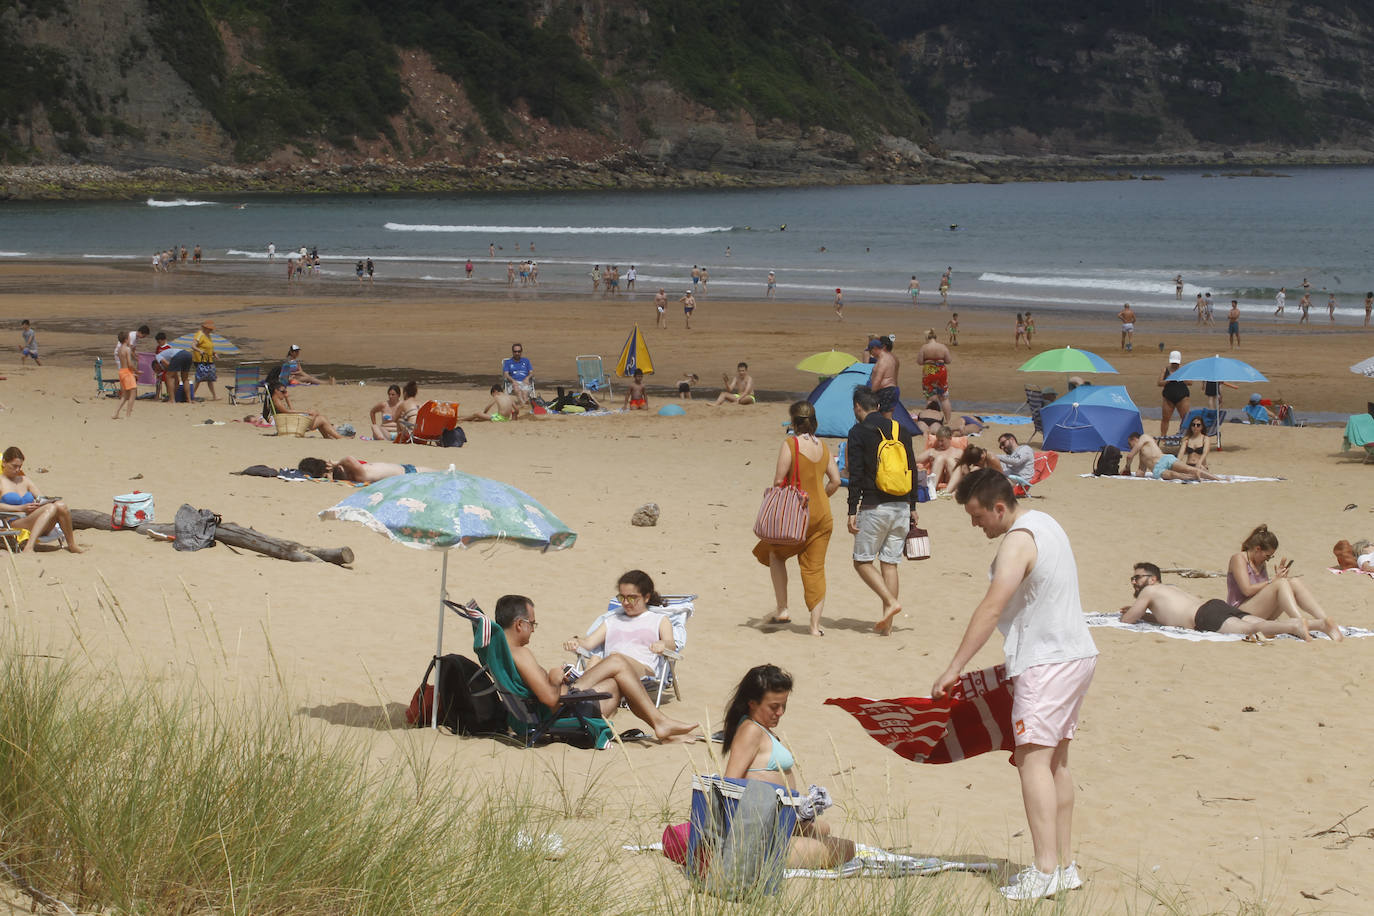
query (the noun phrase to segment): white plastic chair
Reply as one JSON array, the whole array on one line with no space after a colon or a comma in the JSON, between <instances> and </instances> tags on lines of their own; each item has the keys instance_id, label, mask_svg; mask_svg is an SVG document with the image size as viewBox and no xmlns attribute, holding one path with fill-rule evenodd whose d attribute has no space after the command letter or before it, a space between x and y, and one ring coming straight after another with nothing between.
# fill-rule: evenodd
<instances>
[{"instance_id":1,"label":"white plastic chair","mask_svg":"<svg viewBox=\"0 0 1374 916\"><path fill-rule=\"evenodd\" d=\"M655 707L660 706L665 689L671 688L676 699L681 700L679 681L674 667L681 658L687 639L687 624L694 612L694 602L698 596L694 595L665 595L661 596L667 603L662 606L650 606L650 610L665 614L670 619L676 650L668 650L659 656L654 674L642 678L645 688L654 698ZM591 634L611 618L622 613L618 599L611 599L605 612L598 616L585 631L584 636ZM580 675L585 668L585 661L590 658L605 659L605 645L593 649L579 649L576 670Z\"/></svg>"}]
</instances>

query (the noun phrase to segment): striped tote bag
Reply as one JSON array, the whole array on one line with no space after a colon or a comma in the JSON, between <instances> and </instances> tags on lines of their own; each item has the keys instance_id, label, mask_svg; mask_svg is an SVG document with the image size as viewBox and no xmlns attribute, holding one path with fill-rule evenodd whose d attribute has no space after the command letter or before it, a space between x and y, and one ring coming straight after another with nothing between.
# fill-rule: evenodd
<instances>
[{"instance_id":1,"label":"striped tote bag","mask_svg":"<svg viewBox=\"0 0 1374 916\"><path fill-rule=\"evenodd\" d=\"M756 536L764 542L785 546L800 544L805 540L809 524L809 496L800 485L799 458L799 447L794 438L793 443L794 457L788 478L783 485L770 487L765 492L753 529Z\"/></svg>"}]
</instances>

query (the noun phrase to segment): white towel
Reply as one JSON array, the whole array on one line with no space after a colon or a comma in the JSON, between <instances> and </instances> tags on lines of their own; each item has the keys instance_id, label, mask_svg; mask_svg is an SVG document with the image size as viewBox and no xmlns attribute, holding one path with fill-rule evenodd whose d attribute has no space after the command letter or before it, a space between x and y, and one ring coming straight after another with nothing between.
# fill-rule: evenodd
<instances>
[{"instance_id":1,"label":"white towel","mask_svg":"<svg viewBox=\"0 0 1374 916\"><path fill-rule=\"evenodd\" d=\"M1122 623L1117 613L1090 613L1084 615L1088 627L1102 627L1142 633L1152 633L1173 638L1191 641L1241 641L1245 639L1245 635L1198 631L1191 629L1159 625L1142 621L1132 624ZM1356 627L1341 627L1342 634L1347 637L1359 638L1374 636L1374 631ZM1311 635L1316 639L1329 639L1326 633L1314 630ZM1300 637L1284 634L1273 638L1299 640Z\"/></svg>"}]
</instances>

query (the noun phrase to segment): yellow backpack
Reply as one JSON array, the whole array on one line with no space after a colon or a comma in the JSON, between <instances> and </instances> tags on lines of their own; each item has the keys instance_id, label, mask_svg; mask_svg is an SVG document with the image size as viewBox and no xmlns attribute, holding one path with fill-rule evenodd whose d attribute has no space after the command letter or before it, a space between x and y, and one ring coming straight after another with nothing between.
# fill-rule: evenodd
<instances>
[{"instance_id":1,"label":"yellow backpack","mask_svg":"<svg viewBox=\"0 0 1374 916\"><path fill-rule=\"evenodd\" d=\"M878 489L887 494L895 496L905 496L911 492L913 483L912 472L907 460L907 449L900 440L898 423L894 421L892 425L892 434L890 438L879 429L883 437L877 449L877 466L875 476L875 482Z\"/></svg>"}]
</instances>

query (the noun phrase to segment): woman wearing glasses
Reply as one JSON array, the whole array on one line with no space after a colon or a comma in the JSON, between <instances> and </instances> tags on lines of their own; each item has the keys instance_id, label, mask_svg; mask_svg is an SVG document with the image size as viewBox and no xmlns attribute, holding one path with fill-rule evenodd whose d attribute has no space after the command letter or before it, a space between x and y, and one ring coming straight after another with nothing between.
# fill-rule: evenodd
<instances>
[{"instance_id":1,"label":"woman wearing glasses","mask_svg":"<svg viewBox=\"0 0 1374 916\"><path fill-rule=\"evenodd\" d=\"M645 572L635 569L622 574L617 584L617 597L621 611L609 618L587 636L576 636L562 644L565 651L592 650L604 647L605 658L620 654L638 670L641 677L655 675L657 656L668 650L676 651L677 647L668 615L653 609L667 604L655 590L653 581ZM592 658L587 664L594 665L602 659Z\"/></svg>"},{"instance_id":2,"label":"woman wearing glasses","mask_svg":"<svg viewBox=\"0 0 1374 916\"><path fill-rule=\"evenodd\" d=\"M1344 639L1340 629L1326 614L1305 583L1290 575L1291 561L1285 558L1279 560L1272 575L1267 568L1267 562L1273 558L1279 543L1277 537L1262 523L1243 541L1241 552L1231 556L1227 576L1227 603L1244 612L1269 620L1277 619L1281 613L1296 619L1305 633L1309 626L1304 614L1315 619L1312 628L1321 630L1337 641Z\"/></svg>"},{"instance_id":3,"label":"woman wearing glasses","mask_svg":"<svg viewBox=\"0 0 1374 916\"><path fill-rule=\"evenodd\" d=\"M1181 445L1181 455L1186 465L1208 471L1207 457L1210 450L1210 438L1206 435L1204 422L1201 416L1194 416L1184 433L1184 438Z\"/></svg>"}]
</instances>

